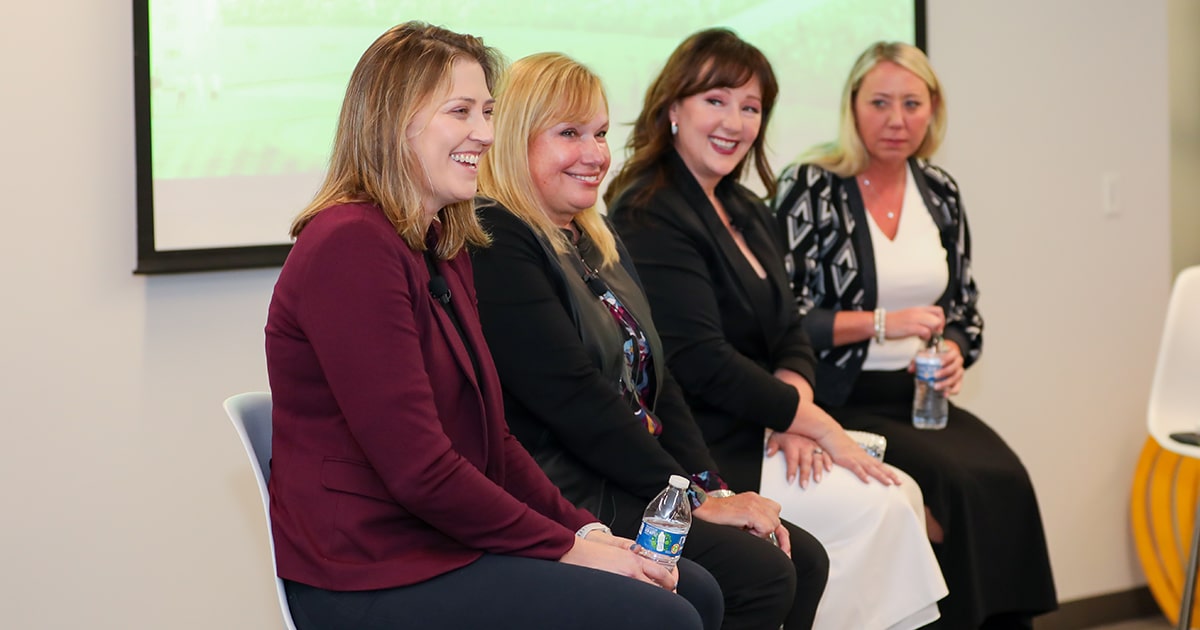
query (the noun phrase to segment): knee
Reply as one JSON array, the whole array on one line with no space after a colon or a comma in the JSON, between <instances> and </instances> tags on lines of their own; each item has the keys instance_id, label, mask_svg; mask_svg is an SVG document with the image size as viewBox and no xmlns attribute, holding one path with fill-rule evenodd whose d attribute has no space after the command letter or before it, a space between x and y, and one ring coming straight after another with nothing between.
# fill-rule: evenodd
<instances>
[{"instance_id":1,"label":"knee","mask_svg":"<svg viewBox=\"0 0 1200 630\"><path fill-rule=\"evenodd\" d=\"M796 589L801 563L798 564L794 554L791 559L785 554L776 549L772 548L769 554L759 558L756 562L761 592L764 594L771 593L771 599L785 603L784 610L789 606Z\"/></svg>"},{"instance_id":2,"label":"knee","mask_svg":"<svg viewBox=\"0 0 1200 630\"><path fill-rule=\"evenodd\" d=\"M762 627L769 622L777 623L785 617L797 598L798 568L803 567L804 572L810 572L813 568L806 552L793 546L792 557L765 541L741 534L738 539L727 541L737 546L730 545L722 574L717 576L726 600L727 626L737 628Z\"/></svg>"},{"instance_id":3,"label":"knee","mask_svg":"<svg viewBox=\"0 0 1200 630\"><path fill-rule=\"evenodd\" d=\"M689 601L683 597L673 595L663 590L654 601L648 601L645 606L632 605L626 604L621 607L627 610L637 610L639 618L635 627L639 630L643 628L650 630L657 630L667 627L691 630L709 630L715 627L711 622L706 623L704 616L694 602ZM625 626L627 630L631 630L629 626Z\"/></svg>"},{"instance_id":4,"label":"knee","mask_svg":"<svg viewBox=\"0 0 1200 630\"><path fill-rule=\"evenodd\" d=\"M830 565L828 553L822 544L808 532L793 526L789 528L792 549L791 559L795 576L795 591L798 596L802 593L815 593L817 598L823 593L828 577Z\"/></svg>"},{"instance_id":5,"label":"knee","mask_svg":"<svg viewBox=\"0 0 1200 630\"><path fill-rule=\"evenodd\" d=\"M804 620L811 624L826 587L830 566L829 556L824 547L810 534L798 528L790 527L792 546L792 555L791 559L796 579L792 592L792 603L789 615L790 621Z\"/></svg>"},{"instance_id":6,"label":"knee","mask_svg":"<svg viewBox=\"0 0 1200 630\"><path fill-rule=\"evenodd\" d=\"M716 629L720 628L724 613L724 604L723 595L719 585L712 575L701 566L685 558L680 560L678 567L679 577L677 592L696 609L706 629Z\"/></svg>"},{"instance_id":7,"label":"knee","mask_svg":"<svg viewBox=\"0 0 1200 630\"><path fill-rule=\"evenodd\" d=\"M597 589L587 608L576 618L574 627L596 630L618 628L625 630L657 630L668 627L692 630L708 630L713 627L702 619L701 604L688 599L681 578L680 595L673 594L657 586L632 581L607 590Z\"/></svg>"}]
</instances>

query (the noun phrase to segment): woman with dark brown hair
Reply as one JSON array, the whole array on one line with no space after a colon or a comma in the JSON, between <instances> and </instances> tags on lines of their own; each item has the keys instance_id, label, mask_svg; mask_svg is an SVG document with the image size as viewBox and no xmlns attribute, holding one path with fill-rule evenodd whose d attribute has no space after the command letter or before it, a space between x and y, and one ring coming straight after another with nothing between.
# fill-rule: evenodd
<instances>
[{"instance_id":1,"label":"woman with dark brown hair","mask_svg":"<svg viewBox=\"0 0 1200 630\"><path fill-rule=\"evenodd\" d=\"M676 49L650 88L628 144L632 154L608 190L610 217L629 250L648 295L669 365L730 488L739 492L755 491L782 504L782 517L808 531L827 548L831 575L814 623L814 628L874 630L916 628L935 620L946 588L926 535L919 487L900 471L871 457L813 402L815 356L792 301L775 225L763 203L738 182L750 163L768 190L774 183L762 146L778 88L772 68L761 52L726 29L712 29L693 34Z\"/></svg>"}]
</instances>

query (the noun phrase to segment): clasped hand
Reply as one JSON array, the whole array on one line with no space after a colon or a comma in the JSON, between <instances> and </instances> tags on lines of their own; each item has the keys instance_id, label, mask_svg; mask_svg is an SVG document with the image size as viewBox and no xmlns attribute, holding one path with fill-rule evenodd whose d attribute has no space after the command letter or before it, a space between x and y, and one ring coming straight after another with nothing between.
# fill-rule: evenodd
<instances>
[{"instance_id":1,"label":"clasped hand","mask_svg":"<svg viewBox=\"0 0 1200 630\"><path fill-rule=\"evenodd\" d=\"M663 566L633 551L635 541L598 531L592 531L586 539L576 537L573 547L560 558L560 562L602 570L656 585L673 592L678 588L678 569Z\"/></svg>"},{"instance_id":2,"label":"clasped hand","mask_svg":"<svg viewBox=\"0 0 1200 630\"><path fill-rule=\"evenodd\" d=\"M693 510L693 516L711 523L728 525L740 528L757 537L765 538L774 533L780 549L790 556L790 538L787 530L782 524L780 518L781 507L779 503L753 492L744 492L727 497L709 497L707 501Z\"/></svg>"}]
</instances>

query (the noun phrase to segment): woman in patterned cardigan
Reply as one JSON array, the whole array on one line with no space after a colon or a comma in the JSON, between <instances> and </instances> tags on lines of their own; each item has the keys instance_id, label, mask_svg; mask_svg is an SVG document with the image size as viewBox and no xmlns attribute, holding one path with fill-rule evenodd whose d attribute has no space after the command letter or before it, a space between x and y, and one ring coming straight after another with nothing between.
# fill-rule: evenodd
<instances>
[{"instance_id":1,"label":"woman in patterned cardigan","mask_svg":"<svg viewBox=\"0 0 1200 630\"><path fill-rule=\"evenodd\" d=\"M1033 615L1056 608L1056 596L1036 497L1027 473L1016 454L981 419L950 403L948 427L938 432L915 429L910 419L913 396L912 357L934 333L944 335L945 356L936 387L951 396L959 391L965 370L981 356L983 322L977 310L978 293L970 267L971 243L957 185L947 173L925 161L936 151L945 130L946 110L939 83L923 52L904 43L877 43L856 61L843 93L839 140L816 148L782 173L774 205L786 242L786 260L804 325L818 354L816 400L847 428L881 433L888 438L887 459L919 482L927 502L929 532L951 592L940 604L944 628L1031 628Z\"/></svg>"}]
</instances>

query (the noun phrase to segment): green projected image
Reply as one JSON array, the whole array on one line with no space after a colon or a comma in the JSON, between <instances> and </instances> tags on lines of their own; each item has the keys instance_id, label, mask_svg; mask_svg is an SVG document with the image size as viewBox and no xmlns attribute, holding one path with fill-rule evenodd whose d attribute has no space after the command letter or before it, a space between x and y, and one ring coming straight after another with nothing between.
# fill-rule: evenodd
<instances>
[{"instance_id":1,"label":"green projected image","mask_svg":"<svg viewBox=\"0 0 1200 630\"><path fill-rule=\"evenodd\" d=\"M539 51L559 50L587 64L604 79L609 98L615 171L621 161L629 123L637 115L645 89L673 48L690 33L711 26L728 26L768 54L781 84L780 97L768 139L773 164L778 170L809 145L833 137L841 84L855 56L870 42L882 39L914 41L914 3L900 0L679 0L675 2L619 1L582 3L523 1L461 2L338 0L149 0L150 115L156 249L168 250L286 243L291 218L311 198L323 174L347 77L365 48L392 24L417 19L480 36L511 60Z\"/></svg>"}]
</instances>

